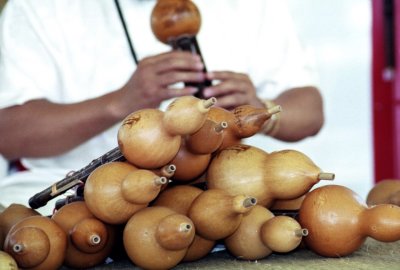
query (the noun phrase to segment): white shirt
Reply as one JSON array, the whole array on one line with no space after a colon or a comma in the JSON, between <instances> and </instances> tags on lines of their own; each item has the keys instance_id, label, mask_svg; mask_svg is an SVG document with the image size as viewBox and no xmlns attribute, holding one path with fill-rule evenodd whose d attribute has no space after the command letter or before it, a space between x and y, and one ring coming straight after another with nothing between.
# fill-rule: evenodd
<instances>
[{"instance_id":1,"label":"white shirt","mask_svg":"<svg viewBox=\"0 0 400 270\"><path fill-rule=\"evenodd\" d=\"M32 99L45 98L56 103L72 103L96 97L117 89L124 85L135 70L135 65L113 0L13 0L8 3L3 11L0 23L0 108L21 104ZM285 2L272 0L195 0L203 20L197 37L207 69L211 71L229 70L249 74L259 92L260 98L274 98L285 89L308 85L315 85L314 76L294 30L292 21ZM31 196L63 178L68 171L80 169L91 161L117 146L117 132L119 124L63 155L50 158L21 159L29 171L22 174L13 175L0 180L0 203L7 204L13 202L26 203ZM136 0L120 0L134 48L139 59L162 52L169 51L171 48L157 40L151 30L149 17L156 1ZM10 197L10 191L19 193Z\"/></svg>"}]
</instances>

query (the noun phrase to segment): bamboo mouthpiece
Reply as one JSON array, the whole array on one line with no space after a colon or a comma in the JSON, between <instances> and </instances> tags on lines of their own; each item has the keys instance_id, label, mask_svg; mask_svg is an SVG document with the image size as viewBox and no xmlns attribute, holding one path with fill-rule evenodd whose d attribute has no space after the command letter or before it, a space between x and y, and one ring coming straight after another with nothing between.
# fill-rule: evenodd
<instances>
[{"instance_id":1,"label":"bamboo mouthpiece","mask_svg":"<svg viewBox=\"0 0 400 270\"><path fill-rule=\"evenodd\" d=\"M182 223L181 225L180 223L180 227L179 231L184 232L189 232L192 228L191 224L186 223Z\"/></svg>"},{"instance_id":2,"label":"bamboo mouthpiece","mask_svg":"<svg viewBox=\"0 0 400 270\"><path fill-rule=\"evenodd\" d=\"M90 236L90 240L89 241L90 245L94 246L100 244L101 242L101 238L100 236L95 234L95 235Z\"/></svg>"},{"instance_id":3,"label":"bamboo mouthpiece","mask_svg":"<svg viewBox=\"0 0 400 270\"><path fill-rule=\"evenodd\" d=\"M243 206L246 208L248 208L256 205L257 203L257 199L253 197L247 197L243 202Z\"/></svg>"},{"instance_id":4,"label":"bamboo mouthpiece","mask_svg":"<svg viewBox=\"0 0 400 270\"><path fill-rule=\"evenodd\" d=\"M218 133L222 132L222 131L228 127L228 123L224 121L220 123L215 126L214 130Z\"/></svg>"},{"instance_id":5,"label":"bamboo mouthpiece","mask_svg":"<svg viewBox=\"0 0 400 270\"><path fill-rule=\"evenodd\" d=\"M325 173L323 172L318 174L318 179L321 180L334 180L335 176L335 174L333 173Z\"/></svg>"},{"instance_id":6,"label":"bamboo mouthpiece","mask_svg":"<svg viewBox=\"0 0 400 270\"><path fill-rule=\"evenodd\" d=\"M154 179L154 183L158 186L166 184L168 180L166 177L162 176L163 177L158 177Z\"/></svg>"},{"instance_id":7,"label":"bamboo mouthpiece","mask_svg":"<svg viewBox=\"0 0 400 270\"><path fill-rule=\"evenodd\" d=\"M295 230L295 236L300 237L304 237L308 235L308 230L304 228L300 229Z\"/></svg>"},{"instance_id":8,"label":"bamboo mouthpiece","mask_svg":"<svg viewBox=\"0 0 400 270\"><path fill-rule=\"evenodd\" d=\"M282 107L279 105L275 105L277 106L274 106L266 111L269 113L267 114L272 115L278 113L282 111Z\"/></svg>"},{"instance_id":9,"label":"bamboo mouthpiece","mask_svg":"<svg viewBox=\"0 0 400 270\"><path fill-rule=\"evenodd\" d=\"M24 249L23 245L21 244L15 244L12 249L14 253L19 253L23 251Z\"/></svg>"},{"instance_id":10,"label":"bamboo mouthpiece","mask_svg":"<svg viewBox=\"0 0 400 270\"><path fill-rule=\"evenodd\" d=\"M214 97L212 97L206 100L203 100L203 106L206 110L207 109L214 105L217 101L218 100Z\"/></svg>"}]
</instances>

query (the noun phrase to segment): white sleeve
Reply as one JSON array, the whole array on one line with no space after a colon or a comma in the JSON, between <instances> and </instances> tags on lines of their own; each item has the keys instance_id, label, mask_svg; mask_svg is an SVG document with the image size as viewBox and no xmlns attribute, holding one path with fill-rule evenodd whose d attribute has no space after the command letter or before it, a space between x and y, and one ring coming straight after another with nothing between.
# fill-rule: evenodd
<instances>
[{"instance_id":1,"label":"white sleeve","mask_svg":"<svg viewBox=\"0 0 400 270\"><path fill-rule=\"evenodd\" d=\"M8 2L2 11L0 23L0 108L24 103L29 100L47 97L50 90L57 86L57 71L53 59L54 49L50 48L54 45L44 35L47 25L54 25L53 16L48 9L40 10L35 10L35 1L15 0Z\"/></svg>"},{"instance_id":2,"label":"white sleeve","mask_svg":"<svg viewBox=\"0 0 400 270\"><path fill-rule=\"evenodd\" d=\"M286 1L275 1L271 0L266 2L264 19L261 24L259 38L256 46L259 59L256 60L254 65L258 66L253 79L258 88L260 98L274 98L282 92L290 88L314 85L317 86L317 77L313 59L303 46L296 32L295 26Z\"/></svg>"}]
</instances>

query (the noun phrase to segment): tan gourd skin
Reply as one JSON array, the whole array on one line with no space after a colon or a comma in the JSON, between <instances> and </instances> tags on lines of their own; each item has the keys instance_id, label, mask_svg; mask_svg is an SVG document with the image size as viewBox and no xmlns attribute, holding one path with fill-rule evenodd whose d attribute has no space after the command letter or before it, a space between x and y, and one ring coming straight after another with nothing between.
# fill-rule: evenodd
<instances>
[{"instance_id":1,"label":"tan gourd skin","mask_svg":"<svg viewBox=\"0 0 400 270\"><path fill-rule=\"evenodd\" d=\"M212 120L216 122L221 122L223 121L227 123L227 127L223 135L223 140L219 150L227 148L227 147L241 143L241 139L250 137L254 135L259 132L262 128L265 122L275 113L281 111L279 106L270 110L265 109L261 108L257 108L250 105L243 105L239 106L232 111L227 110L219 107L212 107L208 115L208 119Z\"/></svg>"},{"instance_id":2,"label":"tan gourd skin","mask_svg":"<svg viewBox=\"0 0 400 270\"><path fill-rule=\"evenodd\" d=\"M216 98L211 98L207 100L200 99L196 97L192 96L184 96L177 98L169 104L164 114L163 121L163 125L168 133L173 134L184 135L188 135L192 134L196 132L202 127L206 120L210 107L216 103Z\"/></svg>"},{"instance_id":3,"label":"tan gourd skin","mask_svg":"<svg viewBox=\"0 0 400 270\"><path fill-rule=\"evenodd\" d=\"M98 218L106 223L115 224L121 224L125 222L137 211L147 206L147 204L139 204L128 202L122 193L122 184L126 176L130 173L139 170L134 166L125 162L111 162L97 167L89 176L85 183L84 196L86 204L90 211Z\"/></svg>"},{"instance_id":4,"label":"tan gourd skin","mask_svg":"<svg viewBox=\"0 0 400 270\"><path fill-rule=\"evenodd\" d=\"M233 233L239 226L244 213L248 212L257 202L255 198L244 195L238 195L232 196L223 190L217 189L210 189L212 190L207 190L200 194L193 202L189 210L188 215L195 225L197 234L209 240L219 240L227 237Z\"/></svg>"},{"instance_id":5,"label":"tan gourd skin","mask_svg":"<svg viewBox=\"0 0 400 270\"><path fill-rule=\"evenodd\" d=\"M207 170L206 179L208 189L220 189L225 191L231 195L244 194L248 194L257 198L257 204L264 205L263 197L268 187L265 184L263 180L264 175L262 166L265 162L267 154L266 152L259 148L246 145L236 145L227 148L217 153L212 160Z\"/></svg>"},{"instance_id":6,"label":"tan gourd skin","mask_svg":"<svg viewBox=\"0 0 400 270\"><path fill-rule=\"evenodd\" d=\"M166 207L156 206L152 206L141 210L133 215L129 220L124 228L123 237L124 246L127 254L133 263L142 268L147 269L169 269L177 265L185 255L189 246L193 241L195 230L193 223L189 218L174 211Z\"/></svg>"},{"instance_id":7,"label":"tan gourd skin","mask_svg":"<svg viewBox=\"0 0 400 270\"><path fill-rule=\"evenodd\" d=\"M306 195L306 194L294 199L284 200L275 200L269 209L272 210L299 210L304 199Z\"/></svg>"},{"instance_id":8,"label":"tan gourd skin","mask_svg":"<svg viewBox=\"0 0 400 270\"><path fill-rule=\"evenodd\" d=\"M209 154L215 152L221 145L223 140L223 136L224 130L228 127L227 123L223 121L218 123L210 119L206 119L206 120L202 127L195 133L191 135L185 136L185 144L187 148L191 153L198 154Z\"/></svg>"},{"instance_id":9,"label":"tan gourd skin","mask_svg":"<svg viewBox=\"0 0 400 270\"><path fill-rule=\"evenodd\" d=\"M12 226L21 220L27 217L38 215L40 215L40 213L33 209L25 206L21 204L11 204L0 213L0 250L4 249L3 248L4 240L5 238Z\"/></svg>"},{"instance_id":10,"label":"tan gourd skin","mask_svg":"<svg viewBox=\"0 0 400 270\"><path fill-rule=\"evenodd\" d=\"M392 204L399 206L400 206L400 191L398 191L390 195L389 199L389 203Z\"/></svg>"},{"instance_id":11,"label":"tan gourd skin","mask_svg":"<svg viewBox=\"0 0 400 270\"><path fill-rule=\"evenodd\" d=\"M248 212L244 214L242 219L240 225L235 232L224 240L225 245L228 250L236 257L240 259L249 260L254 260L263 258L271 254L272 250L262 242L260 237L261 229L262 225L268 220L274 217L274 214L264 207L259 205L256 205Z\"/></svg>"},{"instance_id":12,"label":"tan gourd skin","mask_svg":"<svg viewBox=\"0 0 400 270\"><path fill-rule=\"evenodd\" d=\"M192 1L170 0L164 0L162 1L158 1L151 14L151 28L157 39L166 44L172 39L176 39L183 35L195 36L199 31L201 23L201 17L199 11Z\"/></svg>"},{"instance_id":13,"label":"tan gourd skin","mask_svg":"<svg viewBox=\"0 0 400 270\"><path fill-rule=\"evenodd\" d=\"M34 270L51 270L58 269L63 263L67 246L67 236L63 230L50 218L42 216L31 216L17 222L11 229L7 235L4 246L6 252L12 256L17 262L20 268Z\"/></svg>"},{"instance_id":14,"label":"tan gourd skin","mask_svg":"<svg viewBox=\"0 0 400 270\"><path fill-rule=\"evenodd\" d=\"M169 163L178 151L181 143L181 136L176 134L168 133L163 125L164 112L157 109L144 109L132 113L124 119L118 131L118 136L117 134L119 148L127 160L138 167L148 169L154 169L159 168Z\"/></svg>"},{"instance_id":15,"label":"tan gourd skin","mask_svg":"<svg viewBox=\"0 0 400 270\"><path fill-rule=\"evenodd\" d=\"M123 180L121 184L121 192L123 197L129 202L136 204L147 204L156 198L160 191L163 185L167 185L168 179L165 177L160 177L150 170L139 169L128 174Z\"/></svg>"},{"instance_id":16,"label":"tan gourd skin","mask_svg":"<svg viewBox=\"0 0 400 270\"><path fill-rule=\"evenodd\" d=\"M211 158L211 153L207 154L195 154L189 151L186 146L183 139L181 146L176 156L172 160L171 162L176 165L176 170L172 179L173 181L178 182L189 182L197 178L205 172L210 162Z\"/></svg>"},{"instance_id":17,"label":"tan gourd skin","mask_svg":"<svg viewBox=\"0 0 400 270\"><path fill-rule=\"evenodd\" d=\"M368 208L361 198L351 190L343 186L335 185L327 185L316 189L310 192L305 198L299 211L299 222L303 228L307 228L309 233L304 239L306 246L318 254L329 257L338 257L348 255L357 250L364 242L367 236L369 236L379 241L395 241L400 239L400 207L388 204L384 204Z\"/></svg>"},{"instance_id":18,"label":"tan gourd skin","mask_svg":"<svg viewBox=\"0 0 400 270\"><path fill-rule=\"evenodd\" d=\"M241 194L248 194L257 198L258 204L270 207L275 199L293 199L301 196L308 192L312 187L322 179L334 179L334 174L323 173L307 156L296 150L287 150L277 151L269 154L264 151L253 146L243 145L236 145L227 148L221 151L213 158L207 171L207 184L210 189L216 188L226 190L230 195Z\"/></svg>"},{"instance_id":19,"label":"tan gourd skin","mask_svg":"<svg viewBox=\"0 0 400 270\"><path fill-rule=\"evenodd\" d=\"M16 262L12 256L11 256L7 253L3 251L0 251L0 269L5 270L18 270L18 266Z\"/></svg>"},{"instance_id":20,"label":"tan gourd skin","mask_svg":"<svg viewBox=\"0 0 400 270\"><path fill-rule=\"evenodd\" d=\"M169 188L163 191L157 198L153 204L155 206L162 206L167 207L175 211L180 214L187 215L190 207L195 198L196 198L204 191L199 188L193 186L187 185L181 185ZM215 245L215 241L206 239L200 236L196 232L194 239L182 261L193 261L201 259L209 253Z\"/></svg>"},{"instance_id":21,"label":"tan gourd skin","mask_svg":"<svg viewBox=\"0 0 400 270\"><path fill-rule=\"evenodd\" d=\"M262 225L261 230L261 239L264 244L268 247L275 252L287 253L293 250L299 246L303 238L308 235L308 230L304 228L301 228L300 224L293 218L288 216L276 216L267 221Z\"/></svg>"},{"instance_id":22,"label":"tan gourd skin","mask_svg":"<svg viewBox=\"0 0 400 270\"><path fill-rule=\"evenodd\" d=\"M398 205L400 205L400 204L396 203L396 193L400 191L400 180L390 179L387 179L380 181L376 184L374 186L369 192L366 199L367 205L371 206L381 204L390 203Z\"/></svg>"},{"instance_id":23,"label":"tan gourd skin","mask_svg":"<svg viewBox=\"0 0 400 270\"><path fill-rule=\"evenodd\" d=\"M73 202L62 207L51 217L65 232L68 236L68 246L64 262L65 265L74 268L88 268L102 263L110 253L115 241L115 228L97 219L88 209L85 202L81 201L77 202Z\"/></svg>"}]
</instances>

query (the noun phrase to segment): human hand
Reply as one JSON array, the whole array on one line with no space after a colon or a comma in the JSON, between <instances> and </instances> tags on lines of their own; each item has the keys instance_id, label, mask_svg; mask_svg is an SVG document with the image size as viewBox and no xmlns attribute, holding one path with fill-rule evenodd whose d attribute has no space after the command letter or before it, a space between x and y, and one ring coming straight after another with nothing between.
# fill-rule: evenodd
<instances>
[{"instance_id":1,"label":"human hand","mask_svg":"<svg viewBox=\"0 0 400 270\"><path fill-rule=\"evenodd\" d=\"M119 91L119 106L125 110L125 114L143 108L155 108L159 106L161 102L167 99L181 96L194 94L198 89L194 87L173 87L174 84L181 82L202 82L205 78L203 71L204 66L199 56L187 52L175 51L165 53L145 58L139 62L137 68L130 79Z\"/></svg>"},{"instance_id":2,"label":"human hand","mask_svg":"<svg viewBox=\"0 0 400 270\"><path fill-rule=\"evenodd\" d=\"M210 72L206 74L206 79L217 81L217 84L206 88L203 93L206 98L213 97L217 97L217 106L219 106L228 109L232 109L236 107L241 105L248 104L259 108L265 107L263 102L258 98L256 93L256 89L251 80L247 74L231 72L229 71L224 71L220 72Z\"/></svg>"}]
</instances>

